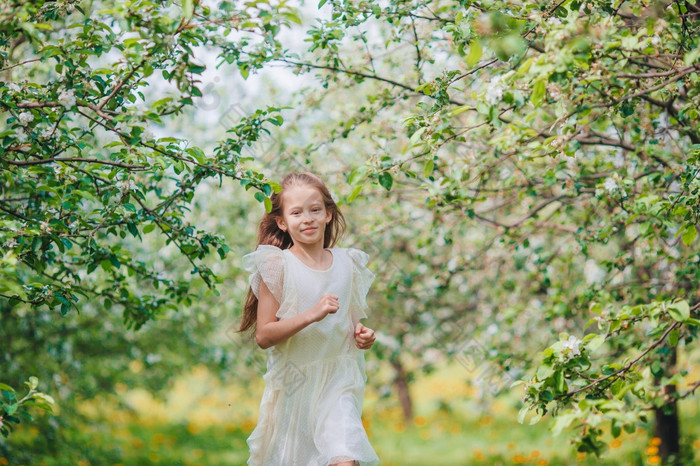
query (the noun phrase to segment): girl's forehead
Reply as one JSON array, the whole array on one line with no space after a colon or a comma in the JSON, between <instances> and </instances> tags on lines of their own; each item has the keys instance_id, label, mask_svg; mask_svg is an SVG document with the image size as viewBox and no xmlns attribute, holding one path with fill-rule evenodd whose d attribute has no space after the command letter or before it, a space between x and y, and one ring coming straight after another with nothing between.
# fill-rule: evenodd
<instances>
[{"instance_id":1,"label":"girl's forehead","mask_svg":"<svg viewBox=\"0 0 700 466\"><path fill-rule=\"evenodd\" d=\"M293 206L305 204L316 201L323 201L323 196L317 188L309 185L294 185L284 189L282 198L284 206L288 208Z\"/></svg>"}]
</instances>

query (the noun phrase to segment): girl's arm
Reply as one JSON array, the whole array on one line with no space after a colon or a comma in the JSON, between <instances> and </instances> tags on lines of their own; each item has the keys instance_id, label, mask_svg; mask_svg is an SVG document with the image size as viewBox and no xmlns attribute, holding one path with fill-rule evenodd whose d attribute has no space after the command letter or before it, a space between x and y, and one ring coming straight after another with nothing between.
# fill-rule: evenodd
<instances>
[{"instance_id":1,"label":"girl's arm","mask_svg":"<svg viewBox=\"0 0 700 466\"><path fill-rule=\"evenodd\" d=\"M338 297L327 293L322 296L318 303L309 309L288 319L278 320L276 314L279 308L279 304L267 287L264 282L261 282L259 292L257 313L256 342L261 348L266 349L284 341L312 323L322 320L325 316L338 310Z\"/></svg>"}]
</instances>

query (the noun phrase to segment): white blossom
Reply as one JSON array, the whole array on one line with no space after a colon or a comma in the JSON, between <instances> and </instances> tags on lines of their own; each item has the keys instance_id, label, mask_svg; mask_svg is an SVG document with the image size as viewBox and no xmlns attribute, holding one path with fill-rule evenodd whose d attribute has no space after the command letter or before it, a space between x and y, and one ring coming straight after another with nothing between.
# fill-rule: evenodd
<instances>
[{"instance_id":1,"label":"white blossom","mask_svg":"<svg viewBox=\"0 0 700 466\"><path fill-rule=\"evenodd\" d=\"M434 348L430 348L426 349L423 355L425 361L429 363L436 363L442 359L442 353L438 350Z\"/></svg>"},{"instance_id":2,"label":"white blossom","mask_svg":"<svg viewBox=\"0 0 700 466\"><path fill-rule=\"evenodd\" d=\"M27 111L20 113L18 118L21 123L25 125L33 121L34 120L34 116L31 112Z\"/></svg>"},{"instance_id":3,"label":"white blossom","mask_svg":"<svg viewBox=\"0 0 700 466\"><path fill-rule=\"evenodd\" d=\"M49 231L50 227L48 222L44 221L41 221L40 224L40 228L45 231Z\"/></svg>"},{"instance_id":4,"label":"white blossom","mask_svg":"<svg viewBox=\"0 0 700 466\"><path fill-rule=\"evenodd\" d=\"M660 40L658 36L652 36L650 40L651 44L655 46L659 44L660 42Z\"/></svg>"},{"instance_id":5,"label":"white blossom","mask_svg":"<svg viewBox=\"0 0 700 466\"><path fill-rule=\"evenodd\" d=\"M22 144L26 142L28 137L25 133L21 132L17 132L15 136L19 143Z\"/></svg>"},{"instance_id":6,"label":"white blossom","mask_svg":"<svg viewBox=\"0 0 700 466\"><path fill-rule=\"evenodd\" d=\"M400 346L398 340L392 336L379 331L375 333L377 342L386 347L392 350L398 350L399 346Z\"/></svg>"},{"instance_id":7,"label":"white blossom","mask_svg":"<svg viewBox=\"0 0 700 466\"><path fill-rule=\"evenodd\" d=\"M618 153L617 153L613 160L613 164L616 168L620 168L624 167L625 163L625 159L622 154Z\"/></svg>"},{"instance_id":8,"label":"white blossom","mask_svg":"<svg viewBox=\"0 0 700 466\"><path fill-rule=\"evenodd\" d=\"M154 364L160 361L162 358L161 356L157 354L149 353L146 357L146 362L150 365Z\"/></svg>"},{"instance_id":9,"label":"white blossom","mask_svg":"<svg viewBox=\"0 0 700 466\"><path fill-rule=\"evenodd\" d=\"M21 90L21 89L15 82L9 84L9 89L13 91L14 92L20 92Z\"/></svg>"},{"instance_id":10,"label":"white blossom","mask_svg":"<svg viewBox=\"0 0 700 466\"><path fill-rule=\"evenodd\" d=\"M614 190L618 189L618 186L615 180L611 177L607 177L605 180L604 185L605 189L606 189L610 192L614 191Z\"/></svg>"},{"instance_id":11,"label":"white blossom","mask_svg":"<svg viewBox=\"0 0 700 466\"><path fill-rule=\"evenodd\" d=\"M46 128L40 132L40 136L43 138L48 138L52 136L53 130L52 128Z\"/></svg>"},{"instance_id":12,"label":"white blossom","mask_svg":"<svg viewBox=\"0 0 700 466\"><path fill-rule=\"evenodd\" d=\"M125 192L130 190L134 192L137 188L133 180L131 179L127 179L129 180L122 180L117 182L116 184L120 191Z\"/></svg>"},{"instance_id":13,"label":"white blossom","mask_svg":"<svg viewBox=\"0 0 700 466\"><path fill-rule=\"evenodd\" d=\"M18 244L14 238L10 238L7 242L6 240L5 246L8 248L13 248L17 246Z\"/></svg>"},{"instance_id":14,"label":"white blossom","mask_svg":"<svg viewBox=\"0 0 700 466\"><path fill-rule=\"evenodd\" d=\"M58 96L58 100L60 104L67 108L72 108L76 103L75 93L71 90L65 90Z\"/></svg>"},{"instance_id":15,"label":"white blossom","mask_svg":"<svg viewBox=\"0 0 700 466\"><path fill-rule=\"evenodd\" d=\"M495 76L489 83L485 94L485 98L487 102L491 105L495 105L499 103L502 97L503 91L503 87L500 83L500 76Z\"/></svg>"},{"instance_id":16,"label":"white blossom","mask_svg":"<svg viewBox=\"0 0 700 466\"><path fill-rule=\"evenodd\" d=\"M577 339L574 335L568 337L570 338L562 343L565 350L570 350L573 355L580 355L580 350L579 346L582 342L582 340Z\"/></svg>"},{"instance_id":17,"label":"white blossom","mask_svg":"<svg viewBox=\"0 0 700 466\"><path fill-rule=\"evenodd\" d=\"M606 273L594 260L590 259L585 262L584 267L584 275L588 284L599 283L606 277Z\"/></svg>"},{"instance_id":18,"label":"white blossom","mask_svg":"<svg viewBox=\"0 0 700 466\"><path fill-rule=\"evenodd\" d=\"M559 101L563 95L560 88L554 83L549 83L546 87L549 94L553 101Z\"/></svg>"}]
</instances>

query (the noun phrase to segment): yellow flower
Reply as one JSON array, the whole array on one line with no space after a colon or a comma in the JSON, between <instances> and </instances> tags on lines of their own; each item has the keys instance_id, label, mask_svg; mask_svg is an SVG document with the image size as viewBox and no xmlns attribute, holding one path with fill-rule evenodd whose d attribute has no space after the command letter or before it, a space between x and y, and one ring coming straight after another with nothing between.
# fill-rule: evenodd
<instances>
[{"instance_id":1,"label":"yellow flower","mask_svg":"<svg viewBox=\"0 0 700 466\"><path fill-rule=\"evenodd\" d=\"M648 460L650 464L658 464L661 462L661 458L658 456L651 456Z\"/></svg>"},{"instance_id":2,"label":"yellow flower","mask_svg":"<svg viewBox=\"0 0 700 466\"><path fill-rule=\"evenodd\" d=\"M245 432L252 432L256 425L256 423L253 419L249 418L247 418L242 422L241 427L241 429Z\"/></svg>"},{"instance_id":3,"label":"yellow flower","mask_svg":"<svg viewBox=\"0 0 700 466\"><path fill-rule=\"evenodd\" d=\"M616 448L620 447L622 443L620 439L615 439L610 445L611 448Z\"/></svg>"},{"instance_id":4,"label":"yellow flower","mask_svg":"<svg viewBox=\"0 0 700 466\"><path fill-rule=\"evenodd\" d=\"M424 416L416 416L414 420L414 425L417 427L424 427L427 423L427 418Z\"/></svg>"},{"instance_id":5,"label":"yellow flower","mask_svg":"<svg viewBox=\"0 0 700 466\"><path fill-rule=\"evenodd\" d=\"M200 426L197 425L192 423L189 423L187 427L188 432L191 434L195 435L199 433L201 429Z\"/></svg>"},{"instance_id":6,"label":"yellow flower","mask_svg":"<svg viewBox=\"0 0 700 466\"><path fill-rule=\"evenodd\" d=\"M646 450L646 454L652 456L656 455L657 454L659 450L657 446L649 446Z\"/></svg>"}]
</instances>

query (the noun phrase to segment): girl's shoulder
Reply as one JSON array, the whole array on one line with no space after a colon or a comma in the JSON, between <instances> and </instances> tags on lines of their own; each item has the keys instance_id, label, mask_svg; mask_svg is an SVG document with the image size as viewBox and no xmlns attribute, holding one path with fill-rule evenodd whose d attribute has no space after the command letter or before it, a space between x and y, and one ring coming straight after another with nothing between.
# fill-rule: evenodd
<instances>
[{"instance_id":1,"label":"girl's shoulder","mask_svg":"<svg viewBox=\"0 0 700 466\"><path fill-rule=\"evenodd\" d=\"M257 246L256 250L243 256L242 259L244 269L249 269L252 271L261 265L264 264L268 265L276 263L281 263L284 259L283 250L276 246L272 245L266 245L262 244Z\"/></svg>"},{"instance_id":2,"label":"girl's shoulder","mask_svg":"<svg viewBox=\"0 0 700 466\"><path fill-rule=\"evenodd\" d=\"M369 260L369 255L362 250L357 248L349 247L333 247L332 250L339 251L347 256L351 262L354 268L360 269L365 268Z\"/></svg>"}]
</instances>

